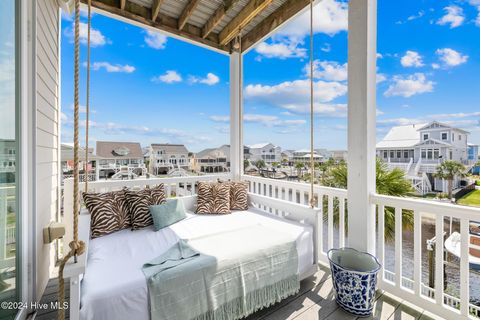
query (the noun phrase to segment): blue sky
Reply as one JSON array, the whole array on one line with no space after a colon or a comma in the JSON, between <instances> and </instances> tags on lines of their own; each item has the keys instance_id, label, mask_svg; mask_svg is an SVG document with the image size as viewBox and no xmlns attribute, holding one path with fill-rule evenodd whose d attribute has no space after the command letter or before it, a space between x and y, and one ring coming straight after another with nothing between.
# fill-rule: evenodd
<instances>
[{"instance_id":1,"label":"blue sky","mask_svg":"<svg viewBox=\"0 0 480 320\"><path fill-rule=\"evenodd\" d=\"M229 142L228 124L229 108L229 61L227 56L96 14L92 18L91 140L140 141L144 146L154 142L184 143L193 152ZM480 143L480 0L468 0L462 1L408 0L402 2L378 1L378 47L377 138L381 139L391 126L439 120L471 131L470 142ZM307 63L309 53L308 28L309 22L307 13L293 20L264 42L259 44L244 57L245 143L273 142L286 149L306 148L309 144L309 100ZM347 4L341 1L323 0L314 9L315 95L315 143L317 148L346 149L347 53ZM65 16L62 20L62 138L64 142L72 142L73 66L72 20ZM85 61L86 46L82 45L82 62ZM82 24L82 38L86 37L86 25ZM85 83L85 67L82 67L82 83Z\"/></svg>"}]
</instances>

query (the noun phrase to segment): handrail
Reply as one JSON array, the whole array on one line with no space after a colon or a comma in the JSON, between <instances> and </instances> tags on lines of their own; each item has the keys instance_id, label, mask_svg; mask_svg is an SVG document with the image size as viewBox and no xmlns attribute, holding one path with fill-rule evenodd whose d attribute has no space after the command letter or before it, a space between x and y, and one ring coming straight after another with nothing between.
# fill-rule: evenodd
<instances>
[{"instance_id":1,"label":"handrail","mask_svg":"<svg viewBox=\"0 0 480 320\"><path fill-rule=\"evenodd\" d=\"M441 213L442 216L451 216L455 218L461 218L480 221L480 208L467 206L463 206L450 203L447 203L430 200L417 199L402 197L398 197L376 194L372 194L370 198L372 203L389 207L401 207L402 209L415 210L426 213L434 214Z\"/></svg>"}]
</instances>

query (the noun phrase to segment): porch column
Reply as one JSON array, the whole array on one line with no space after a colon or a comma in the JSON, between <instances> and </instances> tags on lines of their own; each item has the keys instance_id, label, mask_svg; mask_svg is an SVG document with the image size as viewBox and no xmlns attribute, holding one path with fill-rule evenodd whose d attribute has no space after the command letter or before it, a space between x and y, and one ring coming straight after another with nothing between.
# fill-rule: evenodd
<instances>
[{"instance_id":1,"label":"porch column","mask_svg":"<svg viewBox=\"0 0 480 320\"><path fill-rule=\"evenodd\" d=\"M243 76L242 71L243 62L241 53L237 52L233 52L230 56L230 167L233 179L238 181L243 173L243 101L242 94Z\"/></svg>"},{"instance_id":2,"label":"porch column","mask_svg":"<svg viewBox=\"0 0 480 320\"><path fill-rule=\"evenodd\" d=\"M370 201L370 195L376 192L376 167L375 163L376 125L376 24L377 0L356 0L349 2L348 33L348 228L348 238L349 246L370 253L375 253L375 208Z\"/></svg>"}]
</instances>

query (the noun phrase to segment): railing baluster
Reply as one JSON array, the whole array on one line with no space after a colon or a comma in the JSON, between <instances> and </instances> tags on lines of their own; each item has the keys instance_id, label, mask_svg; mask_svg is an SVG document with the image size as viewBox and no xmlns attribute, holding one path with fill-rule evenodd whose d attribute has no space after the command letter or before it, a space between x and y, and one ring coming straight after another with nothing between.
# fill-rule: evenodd
<instances>
[{"instance_id":1,"label":"railing baluster","mask_svg":"<svg viewBox=\"0 0 480 320\"><path fill-rule=\"evenodd\" d=\"M460 311L463 316L468 317L469 315L469 298L470 300L469 293L469 245L470 241L469 236L469 220L463 218L460 221L461 247L460 255Z\"/></svg>"},{"instance_id":2,"label":"railing baluster","mask_svg":"<svg viewBox=\"0 0 480 320\"><path fill-rule=\"evenodd\" d=\"M444 218L442 214L437 212L436 221L436 233L435 256L435 300L438 305L443 306L443 269L444 265L443 264L443 249L444 245L443 238L444 227L443 222L444 224Z\"/></svg>"},{"instance_id":3,"label":"railing baluster","mask_svg":"<svg viewBox=\"0 0 480 320\"><path fill-rule=\"evenodd\" d=\"M422 220L421 214L418 210L414 210L414 233L413 231L414 237L414 262L413 266L414 270L413 277L414 284L414 289L415 295L420 296L421 294L421 281L422 283L421 274L422 263L421 258L421 246L423 245L422 240Z\"/></svg>"},{"instance_id":4,"label":"railing baluster","mask_svg":"<svg viewBox=\"0 0 480 320\"><path fill-rule=\"evenodd\" d=\"M398 207L395 207L395 281L397 287L401 287L402 281L402 208Z\"/></svg>"},{"instance_id":5,"label":"railing baluster","mask_svg":"<svg viewBox=\"0 0 480 320\"><path fill-rule=\"evenodd\" d=\"M331 194L328 197L328 250L329 250L334 247L333 246L333 242L334 220L333 206L334 198Z\"/></svg>"},{"instance_id":6,"label":"railing baluster","mask_svg":"<svg viewBox=\"0 0 480 320\"><path fill-rule=\"evenodd\" d=\"M345 246L345 198L339 198L339 247L341 248Z\"/></svg>"},{"instance_id":7,"label":"railing baluster","mask_svg":"<svg viewBox=\"0 0 480 320\"><path fill-rule=\"evenodd\" d=\"M384 262L385 238L385 206L383 205L379 205L378 208L378 251L377 255L380 263L382 265L382 269L380 273L380 278L382 282L384 280L385 260Z\"/></svg>"}]
</instances>

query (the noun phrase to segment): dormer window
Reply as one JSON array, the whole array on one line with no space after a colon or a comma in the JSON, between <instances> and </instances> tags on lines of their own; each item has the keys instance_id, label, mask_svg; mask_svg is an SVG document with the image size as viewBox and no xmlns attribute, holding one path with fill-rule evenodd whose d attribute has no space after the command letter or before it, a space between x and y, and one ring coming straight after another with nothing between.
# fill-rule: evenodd
<instances>
[{"instance_id":1,"label":"dormer window","mask_svg":"<svg viewBox=\"0 0 480 320\"><path fill-rule=\"evenodd\" d=\"M423 136L423 141L425 141L429 139L429 133L424 133Z\"/></svg>"},{"instance_id":2,"label":"dormer window","mask_svg":"<svg viewBox=\"0 0 480 320\"><path fill-rule=\"evenodd\" d=\"M442 132L441 135L441 140L444 141L448 140L448 132Z\"/></svg>"}]
</instances>

